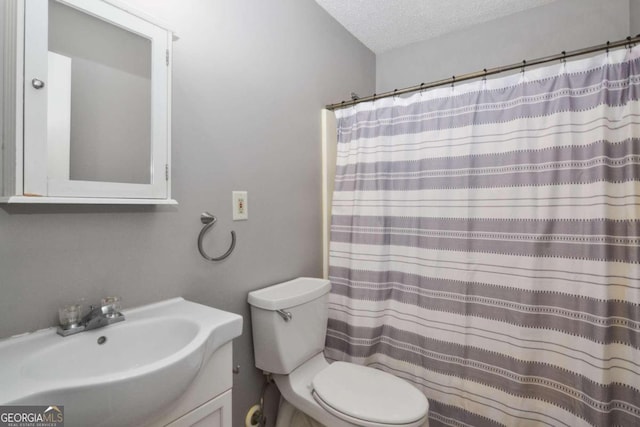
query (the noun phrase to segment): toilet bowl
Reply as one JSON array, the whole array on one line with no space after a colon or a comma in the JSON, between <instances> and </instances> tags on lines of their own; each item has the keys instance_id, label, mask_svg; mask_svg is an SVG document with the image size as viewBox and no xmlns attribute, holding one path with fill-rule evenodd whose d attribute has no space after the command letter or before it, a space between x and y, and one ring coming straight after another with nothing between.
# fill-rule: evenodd
<instances>
[{"instance_id":1,"label":"toilet bowl","mask_svg":"<svg viewBox=\"0 0 640 427\"><path fill-rule=\"evenodd\" d=\"M427 425L428 401L420 391L404 380L377 369L344 362L329 363L323 355L328 312L328 295L331 283L327 280L310 278L300 278L251 292L248 301L251 306L255 361L258 368L271 374L283 398L294 407L328 427L418 427Z\"/></svg>"}]
</instances>

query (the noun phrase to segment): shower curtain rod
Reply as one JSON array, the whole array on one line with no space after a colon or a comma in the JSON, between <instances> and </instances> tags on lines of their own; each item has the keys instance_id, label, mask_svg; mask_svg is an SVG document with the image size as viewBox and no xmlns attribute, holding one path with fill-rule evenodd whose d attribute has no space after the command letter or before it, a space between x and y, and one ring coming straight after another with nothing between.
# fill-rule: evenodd
<instances>
[{"instance_id":1,"label":"shower curtain rod","mask_svg":"<svg viewBox=\"0 0 640 427\"><path fill-rule=\"evenodd\" d=\"M527 61L526 59L519 63L487 69L445 79L435 81L405 88L368 96L338 103L326 105L325 109L334 110L344 108L364 102L405 94L413 92L450 84L454 84L459 82L488 76L519 69L523 69L528 66L532 66L564 59L611 49L630 46L633 44L640 42L640 33L634 37L629 36L625 39L594 46L568 52L564 51L560 54L549 56Z\"/></svg>"}]
</instances>

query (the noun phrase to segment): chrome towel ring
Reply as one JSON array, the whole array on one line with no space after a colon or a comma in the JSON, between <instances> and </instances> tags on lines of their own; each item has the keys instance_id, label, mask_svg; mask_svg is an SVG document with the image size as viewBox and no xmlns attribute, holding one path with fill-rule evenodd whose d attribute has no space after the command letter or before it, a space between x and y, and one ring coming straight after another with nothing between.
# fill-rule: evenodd
<instances>
[{"instance_id":1,"label":"chrome towel ring","mask_svg":"<svg viewBox=\"0 0 640 427\"><path fill-rule=\"evenodd\" d=\"M200 232L198 238L198 249L201 255L206 259L210 261L221 261L227 258L233 251L235 247L236 242L236 238L235 231L231 231L232 242L228 250L224 254L219 257L211 257L207 255L203 248L202 243L206 231L215 225L217 218L213 215L208 212L202 212L200 219L204 226Z\"/></svg>"}]
</instances>

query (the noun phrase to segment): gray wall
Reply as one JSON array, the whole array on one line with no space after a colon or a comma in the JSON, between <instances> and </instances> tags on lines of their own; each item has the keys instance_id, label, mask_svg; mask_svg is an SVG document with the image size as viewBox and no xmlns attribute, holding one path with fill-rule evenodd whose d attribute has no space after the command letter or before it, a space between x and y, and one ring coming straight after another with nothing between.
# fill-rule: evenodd
<instances>
[{"instance_id":1,"label":"gray wall","mask_svg":"<svg viewBox=\"0 0 640 427\"><path fill-rule=\"evenodd\" d=\"M4 118L4 87L3 83L4 75L4 58L2 53L4 50L4 18L5 12L4 4L0 4L0 22L3 23L3 27L0 31L0 147L2 144L2 139L4 139L4 130L3 126ZM4 189L5 181L4 176L5 172L4 167L4 150L0 150L0 197L4 195Z\"/></svg>"},{"instance_id":2,"label":"gray wall","mask_svg":"<svg viewBox=\"0 0 640 427\"><path fill-rule=\"evenodd\" d=\"M350 92L371 93L375 83L375 56L325 13L313 0L187 0L138 0L130 2L171 24L182 38L174 44L173 115L173 194L180 204L177 208L77 206L0 206L0 338L56 324L58 306L84 298L88 304L105 295L120 295L128 307L177 296L244 315L244 334L234 342L234 358L242 372L234 378L234 425L240 425L248 408L257 401L263 376L253 366L250 317L246 299L248 291L302 275L322 276L321 224L320 111L325 104L348 98ZM223 253L230 240L229 231L235 228L239 240L234 254L222 263L208 263L197 254L196 239L201 227L198 215L207 209L219 217L218 225L208 234L206 245L211 254ZM231 190L249 191L249 221L231 222Z\"/></svg>"},{"instance_id":3,"label":"gray wall","mask_svg":"<svg viewBox=\"0 0 640 427\"><path fill-rule=\"evenodd\" d=\"M630 20L630 35L635 36L640 34L640 0L629 0L630 6L630 14L629 12Z\"/></svg>"},{"instance_id":4,"label":"gray wall","mask_svg":"<svg viewBox=\"0 0 640 427\"><path fill-rule=\"evenodd\" d=\"M378 93L471 72L553 54L624 38L630 34L629 0L559 0L550 4L477 25L465 30L378 54L376 60L376 89ZM640 25L638 0L631 0L637 9L631 16L632 25Z\"/></svg>"}]
</instances>

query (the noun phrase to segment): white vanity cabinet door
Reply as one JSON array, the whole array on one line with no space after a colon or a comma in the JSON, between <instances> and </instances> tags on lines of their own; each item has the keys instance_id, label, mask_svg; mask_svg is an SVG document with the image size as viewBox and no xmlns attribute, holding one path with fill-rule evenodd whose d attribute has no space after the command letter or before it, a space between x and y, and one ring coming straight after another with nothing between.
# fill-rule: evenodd
<instances>
[{"instance_id":1,"label":"white vanity cabinet door","mask_svg":"<svg viewBox=\"0 0 640 427\"><path fill-rule=\"evenodd\" d=\"M232 403L231 390L230 390L211 400L180 418L167 425L167 427L232 427L231 419Z\"/></svg>"},{"instance_id":2,"label":"white vanity cabinet door","mask_svg":"<svg viewBox=\"0 0 640 427\"><path fill-rule=\"evenodd\" d=\"M105 1L97 0L25 0L24 5L24 188L23 197L73 198L170 199L169 163L170 153L170 56L172 40L171 32ZM138 101L146 110L140 121L144 136L144 149L113 149L111 156L116 168L132 159L135 150L143 160L141 174L145 177L138 180L110 180L97 177L83 178L81 174L75 176L52 174L50 170L60 170L50 165L55 161L54 144L49 144L48 113L51 109L49 78L55 78L48 59L51 41L50 20L50 6L71 11L70 16L87 16L89 20L128 34L143 41L148 41L150 60L146 76L139 77L145 97L136 96L108 99L97 98L99 93L105 94L104 84L101 92L96 89L95 99L87 102L98 105L107 104L115 114L107 123L115 123L120 116L135 125L136 120L122 113L127 107L127 101ZM91 135L92 128L76 132L77 139L88 148L102 139L122 142L124 147L129 146L117 125L95 130L95 136ZM116 69L107 67L99 61L94 62L81 55L71 58L76 68L87 62L86 68L106 73ZM89 100L93 94L91 78L85 77L81 97ZM95 155L83 170L92 170L91 165L97 163L98 152L85 147L85 151ZM83 38L81 30L72 36L66 37L74 47ZM127 44L118 39L105 50L112 51L119 45L124 50ZM96 72L95 86L99 86L101 73ZM119 75L133 75L127 70L118 70ZM94 46L88 45L79 49L90 52ZM79 119L72 117L71 122L77 125ZM74 81L79 74L74 67ZM54 108L63 108L54 102Z\"/></svg>"}]
</instances>

